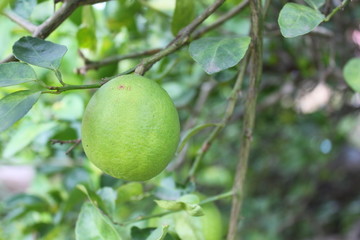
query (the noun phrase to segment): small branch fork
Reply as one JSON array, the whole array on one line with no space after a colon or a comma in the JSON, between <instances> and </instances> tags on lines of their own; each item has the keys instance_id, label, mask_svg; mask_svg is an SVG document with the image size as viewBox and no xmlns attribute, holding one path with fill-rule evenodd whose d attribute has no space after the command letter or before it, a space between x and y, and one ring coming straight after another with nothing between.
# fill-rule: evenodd
<instances>
[{"instance_id":1,"label":"small branch fork","mask_svg":"<svg viewBox=\"0 0 360 240\"><path fill-rule=\"evenodd\" d=\"M60 25L80 6L110 1L108 0L64 0L62 6L50 17L46 20L40 25L36 26L12 12L6 12L4 15L8 17L15 22L31 33L33 37L37 37L43 39L47 38L56 28ZM1 61L0 63L3 63L12 61L16 61L16 58L12 55L11 55Z\"/></svg>"},{"instance_id":2,"label":"small branch fork","mask_svg":"<svg viewBox=\"0 0 360 240\"><path fill-rule=\"evenodd\" d=\"M73 144L66 152L66 154L68 154L77 146L81 143L81 139L67 140L62 140L52 139L49 141L53 144L62 144L60 145L72 143Z\"/></svg>"}]
</instances>

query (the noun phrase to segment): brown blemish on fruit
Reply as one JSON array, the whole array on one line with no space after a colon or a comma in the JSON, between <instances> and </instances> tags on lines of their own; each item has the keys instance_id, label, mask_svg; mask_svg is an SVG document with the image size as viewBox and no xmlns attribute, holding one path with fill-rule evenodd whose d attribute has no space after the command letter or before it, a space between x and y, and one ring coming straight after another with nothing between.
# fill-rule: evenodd
<instances>
[{"instance_id":1,"label":"brown blemish on fruit","mask_svg":"<svg viewBox=\"0 0 360 240\"><path fill-rule=\"evenodd\" d=\"M131 87L129 86L120 85L119 87L118 85L118 89L121 90L126 90L130 91L131 89Z\"/></svg>"}]
</instances>

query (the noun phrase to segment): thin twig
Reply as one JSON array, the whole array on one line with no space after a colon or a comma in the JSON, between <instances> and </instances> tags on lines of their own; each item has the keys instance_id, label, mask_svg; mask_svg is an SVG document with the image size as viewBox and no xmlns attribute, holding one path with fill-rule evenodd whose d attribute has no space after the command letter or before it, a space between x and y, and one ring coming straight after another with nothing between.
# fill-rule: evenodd
<instances>
[{"instance_id":1,"label":"thin twig","mask_svg":"<svg viewBox=\"0 0 360 240\"><path fill-rule=\"evenodd\" d=\"M67 156L76 146L77 146L81 143L81 139L67 140L62 140L52 139L49 141L53 144L62 144L60 145L72 143L74 144L66 151Z\"/></svg>"},{"instance_id":2,"label":"thin twig","mask_svg":"<svg viewBox=\"0 0 360 240\"><path fill-rule=\"evenodd\" d=\"M2 13L2 14L26 30L30 33L32 34L35 30L38 27L25 19L21 17L12 11L6 11Z\"/></svg>"},{"instance_id":3,"label":"thin twig","mask_svg":"<svg viewBox=\"0 0 360 240\"><path fill-rule=\"evenodd\" d=\"M220 17L213 23L205 27L194 32L192 36L191 36L193 40L199 38L206 33L218 27L224 23L228 20L235 16L247 6L249 2L249 0L244 0L239 4L226 13Z\"/></svg>"},{"instance_id":4,"label":"thin twig","mask_svg":"<svg viewBox=\"0 0 360 240\"><path fill-rule=\"evenodd\" d=\"M324 22L326 22L330 20L333 16L334 15L340 10L344 8L350 1L348 0L344 0L339 6L332 10L332 12L327 16L326 17L324 20Z\"/></svg>"},{"instance_id":5,"label":"thin twig","mask_svg":"<svg viewBox=\"0 0 360 240\"><path fill-rule=\"evenodd\" d=\"M75 70L79 74L86 74L87 71L92 69L96 69L100 68L100 67L119 62L126 59L131 59L143 57L148 56L155 54L161 50L163 50L159 48L155 48L157 49L152 49L140 52L121 55L112 56L101 60L102 61L92 61L84 57L84 55L80 55L85 61L85 65Z\"/></svg>"},{"instance_id":6,"label":"thin twig","mask_svg":"<svg viewBox=\"0 0 360 240\"><path fill-rule=\"evenodd\" d=\"M81 0L70 0L68 1L64 1L64 2L60 8L50 17L41 24L34 29L32 31L32 35L33 37L37 37L43 39L47 38L57 27L61 24L80 6L91 4L97 4L95 3L106 2L110 0L89 0L85 1ZM12 55L11 55L1 61L0 63L3 63L12 61L16 61L16 58Z\"/></svg>"},{"instance_id":7,"label":"thin twig","mask_svg":"<svg viewBox=\"0 0 360 240\"><path fill-rule=\"evenodd\" d=\"M224 115L219 125L216 126L202 145L202 146L197 153L196 157L189 172L188 177L186 181L193 181L197 169L199 164L214 141L220 132L226 125L230 119L233 114L237 100L238 99L240 90L243 80L246 69L248 58L248 53L242 61L240 70L230 96L228 102Z\"/></svg>"},{"instance_id":8,"label":"thin twig","mask_svg":"<svg viewBox=\"0 0 360 240\"><path fill-rule=\"evenodd\" d=\"M251 143L256 111L256 104L259 87L261 79L262 71L262 13L261 0L250 0L251 16L251 32L252 42L250 50L251 57L250 66L250 80L245 106L245 112L243 120L242 140L240 150L239 161L236 168L236 173L233 186L234 196L233 194L231 213L229 226L227 240L234 240L237 235L237 229L240 211L244 195L244 186Z\"/></svg>"}]
</instances>

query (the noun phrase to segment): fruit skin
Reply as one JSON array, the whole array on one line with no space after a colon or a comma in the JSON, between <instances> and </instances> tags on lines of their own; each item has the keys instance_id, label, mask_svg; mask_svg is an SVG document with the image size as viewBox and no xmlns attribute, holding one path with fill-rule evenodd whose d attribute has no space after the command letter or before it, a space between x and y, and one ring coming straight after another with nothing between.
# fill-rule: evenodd
<instances>
[{"instance_id":1,"label":"fruit skin","mask_svg":"<svg viewBox=\"0 0 360 240\"><path fill-rule=\"evenodd\" d=\"M167 165L172 158L178 146L180 131L180 125L177 111L169 95L155 82L141 76L133 74L118 77L104 84L93 96L90 100L87 106L83 117L82 126L82 143L85 152L90 161L103 171L111 176L131 181L142 181L150 179L159 174Z\"/></svg>"}]
</instances>

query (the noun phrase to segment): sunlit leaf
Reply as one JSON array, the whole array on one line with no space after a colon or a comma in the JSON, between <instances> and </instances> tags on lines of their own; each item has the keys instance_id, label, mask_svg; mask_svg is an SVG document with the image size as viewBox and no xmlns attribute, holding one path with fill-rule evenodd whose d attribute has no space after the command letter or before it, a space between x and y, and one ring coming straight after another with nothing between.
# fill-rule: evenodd
<instances>
[{"instance_id":1,"label":"sunlit leaf","mask_svg":"<svg viewBox=\"0 0 360 240\"><path fill-rule=\"evenodd\" d=\"M67 51L67 49L65 46L57 44L37 38L31 37L23 37L14 44L13 49L13 53L17 59L28 63L34 65L41 67L47 68L52 70L56 70L59 68L62 58Z\"/></svg>"},{"instance_id":2,"label":"sunlit leaf","mask_svg":"<svg viewBox=\"0 0 360 240\"><path fill-rule=\"evenodd\" d=\"M162 226L161 226L156 229L151 233L149 237L146 238L146 240L164 240L166 236L168 231L169 225L164 225Z\"/></svg>"},{"instance_id":3,"label":"sunlit leaf","mask_svg":"<svg viewBox=\"0 0 360 240\"><path fill-rule=\"evenodd\" d=\"M286 3L279 13L278 23L280 27L280 30L283 36L289 38L298 36L303 35L310 32L324 20L324 16L318 11L306 6L294 3Z\"/></svg>"},{"instance_id":4,"label":"sunlit leaf","mask_svg":"<svg viewBox=\"0 0 360 240\"><path fill-rule=\"evenodd\" d=\"M346 83L355 91L360 93L360 58L352 58L346 63L344 68L343 73Z\"/></svg>"},{"instance_id":5,"label":"sunlit leaf","mask_svg":"<svg viewBox=\"0 0 360 240\"><path fill-rule=\"evenodd\" d=\"M25 115L32 107L37 101L40 96L41 92L35 92L27 90L22 90L24 91L19 91L6 96L0 100L0 132L4 131Z\"/></svg>"},{"instance_id":6,"label":"sunlit leaf","mask_svg":"<svg viewBox=\"0 0 360 240\"><path fill-rule=\"evenodd\" d=\"M209 74L215 73L234 66L243 58L247 50L251 40L249 37L228 38L216 37L211 37L209 38L203 38L192 42L189 48L190 54L194 60L200 64L205 71Z\"/></svg>"},{"instance_id":7,"label":"sunlit leaf","mask_svg":"<svg viewBox=\"0 0 360 240\"><path fill-rule=\"evenodd\" d=\"M324 4L326 0L305 0L305 2L315 9L317 9L321 7L323 4L324 6Z\"/></svg>"},{"instance_id":8,"label":"sunlit leaf","mask_svg":"<svg viewBox=\"0 0 360 240\"><path fill-rule=\"evenodd\" d=\"M176 211L185 210L189 215L194 216L200 216L204 215L203 211L200 205L197 204L201 201L200 200L196 195L192 194L188 194L183 196L177 200L155 200L156 204L160 207L167 210Z\"/></svg>"},{"instance_id":9,"label":"sunlit leaf","mask_svg":"<svg viewBox=\"0 0 360 240\"><path fill-rule=\"evenodd\" d=\"M24 63L16 62L12 62L8 63L0 64L0 87L2 87L20 84L26 82L38 80L37 79L36 75L33 69L28 65Z\"/></svg>"},{"instance_id":10,"label":"sunlit leaf","mask_svg":"<svg viewBox=\"0 0 360 240\"><path fill-rule=\"evenodd\" d=\"M122 239L120 235L117 231L115 226L108 217L102 214L96 207L89 203L84 203L77 221L75 231L76 240L96 240L100 239L113 240L120 240Z\"/></svg>"}]
</instances>

